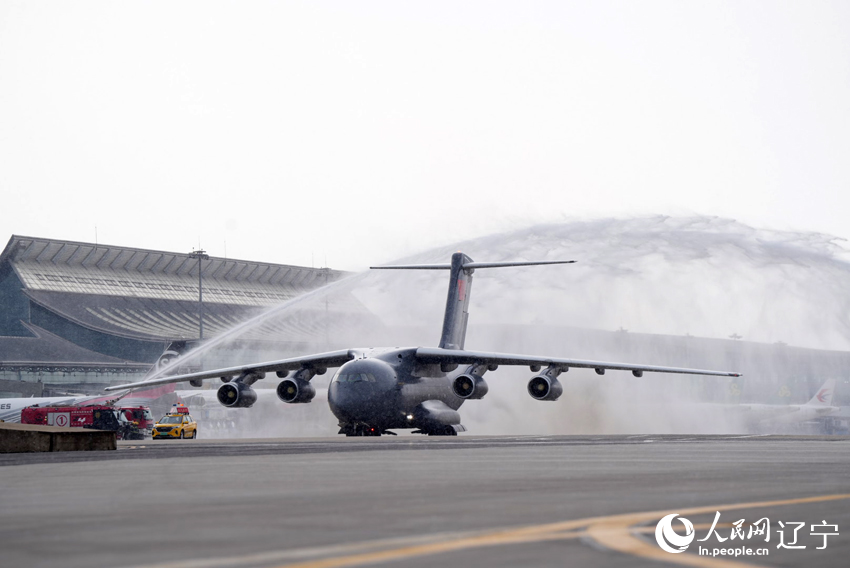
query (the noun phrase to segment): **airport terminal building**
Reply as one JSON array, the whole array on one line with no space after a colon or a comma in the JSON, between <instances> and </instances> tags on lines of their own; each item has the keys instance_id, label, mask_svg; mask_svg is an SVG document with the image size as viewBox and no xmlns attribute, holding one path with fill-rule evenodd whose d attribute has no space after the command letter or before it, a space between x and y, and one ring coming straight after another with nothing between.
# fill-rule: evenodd
<instances>
[{"instance_id":1,"label":"airport terminal building","mask_svg":"<svg viewBox=\"0 0 850 568\"><path fill-rule=\"evenodd\" d=\"M345 273L327 268L311 268L116 246L13 235L0 256L0 396L37 396L55 391L96 391L107 385L137 379L148 370L170 341L196 342L201 335L201 321L205 338L213 337L273 306L340 279ZM309 326L302 326L288 338L295 345L304 334L310 335ZM199 270L203 302L199 304Z\"/></svg>"}]
</instances>

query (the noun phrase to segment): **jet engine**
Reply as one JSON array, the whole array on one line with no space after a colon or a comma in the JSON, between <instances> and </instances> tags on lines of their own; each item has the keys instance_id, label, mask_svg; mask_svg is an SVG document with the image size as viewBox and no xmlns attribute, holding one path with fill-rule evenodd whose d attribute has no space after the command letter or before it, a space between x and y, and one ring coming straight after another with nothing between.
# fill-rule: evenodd
<instances>
[{"instance_id":1,"label":"jet engine","mask_svg":"<svg viewBox=\"0 0 850 568\"><path fill-rule=\"evenodd\" d=\"M239 381L232 381L223 385L218 389L217 394L218 401L223 405L227 407L240 408L247 408L252 406L257 400L257 394L251 387L244 383Z\"/></svg>"},{"instance_id":2,"label":"jet engine","mask_svg":"<svg viewBox=\"0 0 850 568\"><path fill-rule=\"evenodd\" d=\"M312 384L308 381L302 378L296 377L286 379L280 382L276 390L278 397L283 401L289 403L309 403L315 397L316 391Z\"/></svg>"},{"instance_id":3,"label":"jet engine","mask_svg":"<svg viewBox=\"0 0 850 568\"><path fill-rule=\"evenodd\" d=\"M455 378L452 383L452 389L457 396L464 399L480 399L489 392L489 388L486 382L481 376L470 373L464 373Z\"/></svg>"},{"instance_id":4,"label":"jet engine","mask_svg":"<svg viewBox=\"0 0 850 568\"><path fill-rule=\"evenodd\" d=\"M544 373L536 376L531 379L528 384L528 392L534 399L544 401L555 401L560 397L563 391L563 387L558 380Z\"/></svg>"}]
</instances>

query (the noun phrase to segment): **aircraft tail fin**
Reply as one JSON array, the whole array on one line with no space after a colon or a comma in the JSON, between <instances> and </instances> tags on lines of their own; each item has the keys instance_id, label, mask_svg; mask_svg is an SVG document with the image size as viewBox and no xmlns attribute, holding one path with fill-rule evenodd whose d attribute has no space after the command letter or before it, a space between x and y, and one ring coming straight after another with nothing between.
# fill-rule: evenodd
<instances>
[{"instance_id":1,"label":"aircraft tail fin","mask_svg":"<svg viewBox=\"0 0 850 568\"><path fill-rule=\"evenodd\" d=\"M461 252L453 253L451 264L436 264L402 265L370 267L374 269L409 269L450 270L450 277L442 331L439 347L445 349L463 350L469 315L468 310L471 293L472 276L476 268L486 268L575 263L575 261L529 261L507 262L475 262L468 256Z\"/></svg>"},{"instance_id":2,"label":"aircraft tail fin","mask_svg":"<svg viewBox=\"0 0 850 568\"><path fill-rule=\"evenodd\" d=\"M158 358L151 369L148 373L145 378L158 375L165 367L171 364L174 360L184 354L188 349L187 342L182 340L173 340L168 343L163 352Z\"/></svg>"},{"instance_id":3,"label":"aircraft tail fin","mask_svg":"<svg viewBox=\"0 0 850 568\"><path fill-rule=\"evenodd\" d=\"M805 404L815 406L832 406L832 402L836 383L836 379L827 379L821 387L811 399Z\"/></svg>"},{"instance_id":4,"label":"aircraft tail fin","mask_svg":"<svg viewBox=\"0 0 850 568\"><path fill-rule=\"evenodd\" d=\"M450 278L441 337L439 344L439 348L462 350L464 346L469 314L468 310L471 292L473 269L465 269L464 264L473 262L471 258L461 252L453 254L452 258Z\"/></svg>"}]
</instances>

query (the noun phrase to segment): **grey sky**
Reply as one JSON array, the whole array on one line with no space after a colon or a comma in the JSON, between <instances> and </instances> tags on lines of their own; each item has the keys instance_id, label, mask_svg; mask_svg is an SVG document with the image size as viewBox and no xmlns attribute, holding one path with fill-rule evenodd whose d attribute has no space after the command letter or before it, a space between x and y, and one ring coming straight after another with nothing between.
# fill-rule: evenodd
<instances>
[{"instance_id":1,"label":"grey sky","mask_svg":"<svg viewBox=\"0 0 850 568\"><path fill-rule=\"evenodd\" d=\"M539 221L658 213L719 215L777 229L815 230L850 237L850 3L844 2L66 2L0 2L0 239L12 233L91 241L121 245L188 251L199 243L213 255L243 258L279 262L357 269L430 246Z\"/></svg>"}]
</instances>

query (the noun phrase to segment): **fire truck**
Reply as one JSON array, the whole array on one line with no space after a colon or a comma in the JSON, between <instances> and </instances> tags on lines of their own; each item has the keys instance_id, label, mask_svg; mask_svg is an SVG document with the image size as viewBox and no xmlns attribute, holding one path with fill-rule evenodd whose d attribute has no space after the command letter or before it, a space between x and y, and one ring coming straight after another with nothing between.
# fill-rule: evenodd
<instances>
[{"instance_id":1,"label":"fire truck","mask_svg":"<svg viewBox=\"0 0 850 568\"><path fill-rule=\"evenodd\" d=\"M150 436L153 425L152 415L147 407L114 407L106 405L90 405L86 406L34 406L23 409L21 413L21 424L28 424L49 425L67 427L80 427L115 431L118 439L140 440Z\"/></svg>"},{"instance_id":2,"label":"fire truck","mask_svg":"<svg viewBox=\"0 0 850 568\"><path fill-rule=\"evenodd\" d=\"M120 407L116 408L119 414L119 423L125 420L130 423L136 423L138 428L145 438L150 438L155 421L149 408L145 406L138 406L134 407Z\"/></svg>"}]
</instances>

